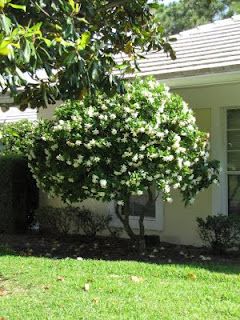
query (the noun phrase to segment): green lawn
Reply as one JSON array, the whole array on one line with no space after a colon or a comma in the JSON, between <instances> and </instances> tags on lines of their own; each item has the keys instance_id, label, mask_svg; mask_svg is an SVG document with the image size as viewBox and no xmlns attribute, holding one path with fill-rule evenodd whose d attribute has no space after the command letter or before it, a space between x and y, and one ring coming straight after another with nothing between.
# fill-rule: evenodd
<instances>
[{"instance_id":1,"label":"green lawn","mask_svg":"<svg viewBox=\"0 0 240 320\"><path fill-rule=\"evenodd\" d=\"M112 262L88 260L80 261L71 259L55 260L43 258L2 255L0 259L0 319L16 320L72 319L76 320L81 319L133 319L140 320L155 319L160 320L169 319L210 320L217 319L221 320L240 319L240 266L200 265L191 266L185 265L161 265L132 262Z\"/></svg>"}]
</instances>

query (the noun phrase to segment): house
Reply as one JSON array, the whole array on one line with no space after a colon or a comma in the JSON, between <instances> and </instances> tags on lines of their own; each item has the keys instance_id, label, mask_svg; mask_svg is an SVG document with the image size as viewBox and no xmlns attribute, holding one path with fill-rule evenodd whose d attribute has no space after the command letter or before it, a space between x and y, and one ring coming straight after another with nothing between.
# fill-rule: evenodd
<instances>
[{"instance_id":1,"label":"house","mask_svg":"<svg viewBox=\"0 0 240 320\"><path fill-rule=\"evenodd\" d=\"M27 119L32 121L37 120L37 110L35 109L28 108L24 111L20 111L18 107L12 105L12 101L9 97L5 95L6 96L0 96L0 125L1 123L10 122L15 122L15 121Z\"/></svg>"},{"instance_id":2,"label":"house","mask_svg":"<svg viewBox=\"0 0 240 320\"><path fill-rule=\"evenodd\" d=\"M173 92L180 94L193 109L200 129L210 133L212 158L220 160L222 169L220 176L220 186L215 185L200 193L192 206L185 207L178 192L173 193L173 204L165 204L159 196L155 205L145 209L146 197L142 196L132 199L132 209L133 215L131 219L132 226L137 228L136 216L139 210L146 210L145 226L147 233L160 235L161 240L173 243L197 245L201 244L197 229L196 218L222 213L227 214L240 214L240 16L237 15L229 19L222 20L183 32L177 35L177 42L172 46L176 49L177 60L173 61L162 53L148 53L145 59L140 61L141 72L137 74L142 77L152 75L169 86ZM114 203L105 204L90 200L84 202L84 206L101 213L108 212L114 216L113 224L117 226L121 224L114 215ZM59 199L50 200L43 194L41 201L42 205L62 205ZM53 109L39 111L39 117L51 117Z\"/></svg>"}]
</instances>

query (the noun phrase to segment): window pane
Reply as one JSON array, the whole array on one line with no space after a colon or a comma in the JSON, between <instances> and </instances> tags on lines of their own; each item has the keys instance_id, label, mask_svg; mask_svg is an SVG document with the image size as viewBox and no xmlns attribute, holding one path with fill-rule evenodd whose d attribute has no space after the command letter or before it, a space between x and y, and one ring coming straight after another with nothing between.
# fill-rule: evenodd
<instances>
[{"instance_id":1,"label":"window pane","mask_svg":"<svg viewBox=\"0 0 240 320\"><path fill-rule=\"evenodd\" d=\"M155 201L153 201L149 202L149 199L148 194L146 191L143 195L139 196L132 196L130 199L130 206L132 214L130 215L134 216L138 216L143 213L144 213L145 217L150 217L154 218L155 216ZM153 193L153 196L155 196L155 193Z\"/></svg>"},{"instance_id":2,"label":"window pane","mask_svg":"<svg viewBox=\"0 0 240 320\"><path fill-rule=\"evenodd\" d=\"M229 151L228 154L228 171L240 171L240 151Z\"/></svg>"},{"instance_id":3,"label":"window pane","mask_svg":"<svg viewBox=\"0 0 240 320\"><path fill-rule=\"evenodd\" d=\"M228 131L227 137L228 143L228 150L240 150L240 130L235 130L237 131Z\"/></svg>"},{"instance_id":4,"label":"window pane","mask_svg":"<svg viewBox=\"0 0 240 320\"><path fill-rule=\"evenodd\" d=\"M238 109L234 110L228 110L227 115L227 129L240 129L240 110L236 110Z\"/></svg>"},{"instance_id":5,"label":"window pane","mask_svg":"<svg viewBox=\"0 0 240 320\"><path fill-rule=\"evenodd\" d=\"M229 214L240 214L240 175L229 175L228 178L228 208Z\"/></svg>"}]
</instances>

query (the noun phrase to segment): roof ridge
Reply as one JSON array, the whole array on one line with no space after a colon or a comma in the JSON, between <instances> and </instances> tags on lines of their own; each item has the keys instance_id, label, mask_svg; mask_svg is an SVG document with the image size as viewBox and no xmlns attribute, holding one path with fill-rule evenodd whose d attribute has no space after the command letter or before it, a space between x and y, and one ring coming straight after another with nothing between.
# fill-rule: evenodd
<instances>
[{"instance_id":1,"label":"roof ridge","mask_svg":"<svg viewBox=\"0 0 240 320\"><path fill-rule=\"evenodd\" d=\"M179 33L174 35L175 36L185 36L189 34L189 35L198 31L206 31L212 28L213 28L218 25L223 25L227 24L232 21L240 21L240 14L234 14L232 17L219 20L213 21L215 22L208 23L201 25L198 26L187 30L185 30Z\"/></svg>"}]
</instances>

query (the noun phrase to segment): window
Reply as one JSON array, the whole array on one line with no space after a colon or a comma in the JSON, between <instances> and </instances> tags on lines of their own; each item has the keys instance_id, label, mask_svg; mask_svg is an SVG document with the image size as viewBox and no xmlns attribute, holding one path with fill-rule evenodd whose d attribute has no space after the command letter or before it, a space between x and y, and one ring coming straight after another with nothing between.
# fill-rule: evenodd
<instances>
[{"instance_id":1,"label":"window","mask_svg":"<svg viewBox=\"0 0 240 320\"><path fill-rule=\"evenodd\" d=\"M144 194L140 196L132 196L130 199L131 216L136 216L134 217L141 215L143 212L145 217L154 218L155 218L156 213L155 192L155 188L153 187L152 189L153 197L152 201L150 200L147 192L144 192Z\"/></svg>"},{"instance_id":2,"label":"window","mask_svg":"<svg viewBox=\"0 0 240 320\"><path fill-rule=\"evenodd\" d=\"M227 164L228 186L228 214L235 214L240 215L240 109L232 109L227 111Z\"/></svg>"},{"instance_id":3,"label":"window","mask_svg":"<svg viewBox=\"0 0 240 320\"><path fill-rule=\"evenodd\" d=\"M139 216L143 211L145 216L144 221L144 225L147 230L159 231L163 229L163 202L159 194L158 198L153 186L153 197L156 197L151 201L149 201L148 193L147 192L140 196L132 196L130 199L130 206L131 210L130 223L131 227L138 229L139 227ZM115 203L113 200L109 205L109 214L113 216L112 225L117 227L121 226L121 222L118 219L115 213Z\"/></svg>"}]
</instances>

